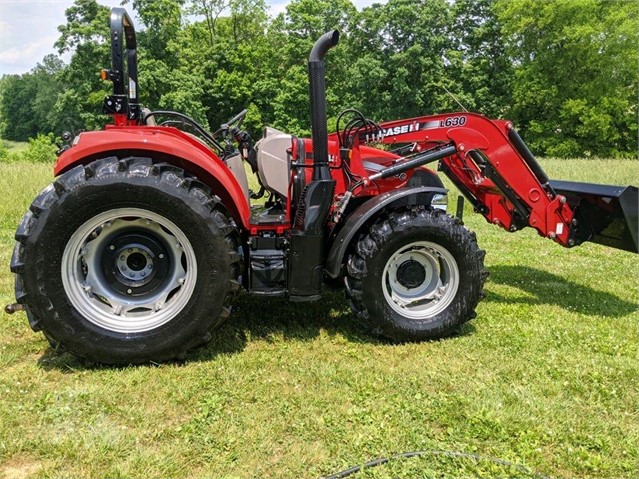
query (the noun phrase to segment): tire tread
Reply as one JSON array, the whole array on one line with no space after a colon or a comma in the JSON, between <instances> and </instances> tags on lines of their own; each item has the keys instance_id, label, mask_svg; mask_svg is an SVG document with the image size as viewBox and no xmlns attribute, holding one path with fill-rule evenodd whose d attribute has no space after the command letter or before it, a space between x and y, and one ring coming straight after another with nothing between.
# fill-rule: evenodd
<instances>
[{"instance_id":1,"label":"tire tread","mask_svg":"<svg viewBox=\"0 0 639 479\"><path fill-rule=\"evenodd\" d=\"M16 244L12 255L10 267L15 276L15 292L17 302L24 304L31 328L35 331L41 330L41 316L58 317L51 304L42 311L30 301L30 296L35 293L26 289L24 278L25 262L32 260L26 254L28 244L34 241L33 234L45 213L65 195L77 188L81 188L106 178L120 175L126 178L141 177L155 177L161 188L177 187L186 189L192 201L201 205L210 212L209 219L222 234L227 245L231 277L219 316L211 322L210 328L199 337L193 338L160 357L154 357L134 362L161 361L186 358L188 351L209 341L212 337L211 331L216 328L230 315L233 303L240 291L242 268L242 257L237 253L240 242L240 234L233 220L221 203L219 198L211 194L210 188L178 167L167 163L153 163L152 159L133 157L122 159L115 157L109 157L94 161L84 166L78 166L64 173L42 191L33 201L20 223L15 234ZM55 339L44 330L45 337L56 350L66 350L62 341ZM126 363L113 358L89 358L113 364ZM42 285L42 270L36 266L37 284ZM42 286L40 290L34 294L43 294ZM75 351L69 351L78 356L83 356Z\"/></svg>"},{"instance_id":2,"label":"tire tread","mask_svg":"<svg viewBox=\"0 0 639 479\"><path fill-rule=\"evenodd\" d=\"M483 289L488 273L484 266L484 260L486 252L478 247L475 233L465 228L462 222L438 209L429 209L422 206L417 206L406 209L390 212L387 216L379 219L370 227L368 233L357 242L353 252L347 260L346 268L345 289L348 302L356 317L373 332L379 334L399 340L415 340L437 338L449 335L460 326L476 317L475 307L479 301L485 297ZM378 251L398 233L404 231L428 215L432 223L438 227L448 230L459 238L474 257L474 261L479 264L479 291L475 302L464 317L458 318L452 328L436 328L431 331L391 331L377 315L371 313L365 304L364 283L369 275L368 268L368 262Z\"/></svg>"}]
</instances>

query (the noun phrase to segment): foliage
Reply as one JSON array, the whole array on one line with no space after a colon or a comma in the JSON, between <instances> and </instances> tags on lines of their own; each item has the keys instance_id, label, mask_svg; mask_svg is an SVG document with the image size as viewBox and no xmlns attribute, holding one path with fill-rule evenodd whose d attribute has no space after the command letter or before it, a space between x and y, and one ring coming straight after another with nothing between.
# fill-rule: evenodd
<instances>
[{"instance_id":1,"label":"foliage","mask_svg":"<svg viewBox=\"0 0 639 479\"><path fill-rule=\"evenodd\" d=\"M109 88L100 78L99 71L110 64L109 8L98 4L96 0L76 0L73 6L66 10L67 23L58 28L61 35L55 44L60 54L69 51L73 51L71 62L61 75L63 82L71 87L65 89L58 97L55 108L62 129L76 132L82 129L100 129L109 119L102 114L102 104L105 95L109 94Z\"/></svg>"},{"instance_id":2,"label":"foliage","mask_svg":"<svg viewBox=\"0 0 639 479\"><path fill-rule=\"evenodd\" d=\"M17 148L9 148L5 141L0 140L0 162L5 163L13 163L20 162L52 164L56 158L56 152L60 149L56 144L56 139L52 133L47 134L39 134L34 138L29 139L25 147Z\"/></svg>"},{"instance_id":3,"label":"foliage","mask_svg":"<svg viewBox=\"0 0 639 479\"><path fill-rule=\"evenodd\" d=\"M23 161L37 163L46 163L51 164L56 158L56 152L60 149L57 145L53 133L46 134L48 135L39 134L34 138L29 139L28 146L22 155Z\"/></svg>"},{"instance_id":4,"label":"foliage","mask_svg":"<svg viewBox=\"0 0 639 479\"><path fill-rule=\"evenodd\" d=\"M500 0L498 12L508 38L510 55L516 63L514 87L513 119L524 128L532 148L551 155L562 156L580 155L615 156L636 152L637 134L637 77L639 16L635 4L622 0L559 0L551 3L532 0Z\"/></svg>"},{"instance_id":5,"label":"foliage","mask_svg":"<svg viewBox=\"0 0 639 479\"><path fill-rule=\"evenodd\" d=\"M412 117L433 113L437 110L451 110L446 93L439 85L446 77L445 54L451 46L447 28L451 20L451 9L445 0L422 0L418 1L390 0L387 4L366 9L361 14L358 24L363 24L365 28L353 30L354 43L364 51L361 57L356 47L349 53L353 61L352 76L363 85L352 82L349 86L350 100L361 104L362 109L373 118L386 120ZM369 79L368 64L372 70ZM372 38L378 39L372 43L368 41Z\"/></svg>"},{"instance_id":6,"label":"foliage","mask_svg":"<svg viewBox=\"0 0 639 479\"><path fill-rule=\"evenodd\" d=\"M309 133L309 105L306 60L313 42L324 32L337 27L342 34L340 44L327 58L327 91L329 123L334 125L338 112L352 106L377 122L465 108L493 117L512 119L535 154L627 156L635 154L637 131L637 35L639 16L632 3L621 0L558 0L552 3L529 0L389 0L384 4L375 3L358 11L351 0L291 0L282 14L269 16L266 0L123 0L138 21L139 99L150 109L174 109L188 114L212 130L245 107L250 109L247 125L255 138L266 124L300 135ZM23 141L38 134L101 128L109 119L101 114L102 101L111 86L98 78L99 69L110 66L108 10L95 0L78 0L69 8L56 45L60 53L72 52L68 66L52 55L27 74L4 76L0 82L0 133L5 138Z\"/></svg>"},{"instance_id":7,"label":"foliage","mask_svg":"<svg viewBox=\"0 0 639 479\"><path fill-rule=\"evenodd\" d=\"M453 7L454 20L450 33L453 39L452 48L447 51L446 56L450 63L449 77L459 79L459 89L457 93L461 101L468 110L479 112L491 118L502 117L508 113L511 106L511 93L514 69L510 58L506 53L505 39L502 35L503 26L497 17L492 0L457 0Z\"/></svg>"},{"instance_id":8,"label":"foliage","mask_svg":"<svg viewBox=\"0 0 639 479\"><path fill-rule=\"evenodd\" d=\"M360 328L344 302L342 290L325 289L322 301L301 304L242 295L228 323L214 334L213 342L179 363L118 368L98 367L53 351L42 334L31 332L25 313L0 314L0 477L321 477L377 457L419 449L458 451L500 458L526 467L532 474L484 460L434 455L390 462L356 477L504 478L563 477L596 478L635 477L639 450L638 404L637 281L639 266L636 255L590 244L567 250L527 229L511 235L488 223L467 204L464 220L487 252L486 265L490 273L477 317L452 339L414 344L393 344L376 339ZM0 164L0 264L8 265L14 246L15 228L31 201L52 179L48 164ZM628 160L540 160L550 175L576 181L620 184L637 183L636 161ZM6 267L0 269L0 305L14 302L14 277Z\"/></svg>"},{"instance_id":9,"label":"foliage","mask_svg":"<svg viewBox=\"0 0 639 479\"><path fill-rule=\"evenodd\" d=\"M47 55L31 72L21 75L9 75L4 77L0 85L1 91L0 114L3 120L3 137L17 141L25 141L41 132L51 132L60 133L54 109L57 97L64 91L61 75L64 70L64 63L57 57L53 55Z\"/></svg>"}]
</instances>

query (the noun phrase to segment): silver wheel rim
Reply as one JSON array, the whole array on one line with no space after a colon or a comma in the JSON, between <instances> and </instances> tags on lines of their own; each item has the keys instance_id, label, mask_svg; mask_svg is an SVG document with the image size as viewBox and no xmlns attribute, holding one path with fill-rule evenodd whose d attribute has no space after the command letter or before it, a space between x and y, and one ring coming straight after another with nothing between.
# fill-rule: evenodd
<instances>
[{"instance_id":1,"label":"silver wheel rim","mask_svg":"<svg viewBox=\"0 0 639 479\"><path fill-rule=\"evenodd\" d=\"M63 287L72 306L90 323L111 331L123 333L135 333L147 331L157 328L173 319L187 304L194 290L197 278L197 262L191 243L181 230L172 222L162 216L147 210L135 208L121 208L107 211L90 219L77 229L68 242L63 253L61 271Z\"/></svg>"},{"instance_id":2,"label":"silver wheel rim","mask_svg":"<svg viewBox=\"0 0 639 479\"><path fill-rule=\"evenodd\" d=\"M403 316L412 319L427 319L435 316L447 308L455 297L459 286L459 270L455 260L448 250L438 244L426 241L419 241L404 246L395 252L386 263L381 280L383 293L387 302L392 309ZM406 279L406 271L410 267L414 272L410 280Z\"/></svg>"}]
</instances>

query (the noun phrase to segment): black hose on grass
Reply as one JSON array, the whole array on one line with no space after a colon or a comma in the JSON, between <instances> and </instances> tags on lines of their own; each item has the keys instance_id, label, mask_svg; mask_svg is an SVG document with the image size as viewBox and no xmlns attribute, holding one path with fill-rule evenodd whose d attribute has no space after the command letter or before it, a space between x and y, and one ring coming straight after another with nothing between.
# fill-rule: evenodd
<instances>
[{"instance_id":1,"label":"black hose on grass","mask_svg":"<svg viewBox=\"0 0 639 479\"><path fill-rule=\"evenodd\" d=\"M455 451L435 450L424 450L398 454L388 457L384 457L375 459L357 466L354 466L328 476L324 476L320 479L342 479L358 472L364 469L374 467L385 464L395 459L416 457L430 455L436 455L474 459L477 461L485 461L513 468L521 472L532 476L536 479L551 479L545 476L535 473L524 466L501 459L493 457Z\"/></svg>"}]
</instances>

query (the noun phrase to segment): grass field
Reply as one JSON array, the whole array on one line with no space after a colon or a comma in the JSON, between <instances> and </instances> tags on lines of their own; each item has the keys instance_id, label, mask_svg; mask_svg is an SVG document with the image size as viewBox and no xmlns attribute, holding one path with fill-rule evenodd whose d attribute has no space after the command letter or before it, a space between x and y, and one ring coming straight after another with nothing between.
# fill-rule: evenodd
<instances>
[{"instance_id":1,"label":"grass field","mask_svg":"<svg viewBox=\"0 0 639 479\"><path fill-rule=\"evenodd\" d=\"M0 140L5 148L10 151L14 151L16 152L25 150L28 146L28 142L18 142L9 140L5 140L0 138Z\"/></svg>"},{"instance_id":2,"label":"grass field","mask_svg":"<svg viewBox=\"0 0 639 479\"><path fill-rule=\"evenodd\" d=\"M319 477L380 456L418 450L473 453L483 458L438 454L398 460L365 471L358 477L551 477L608 478L636 477L639 440L637 338L637 256L591 244L568 251L528 230L508 235L466 210L465 223L477 233L491 275L477 317L455 337L443 341L397 345L378 341L359 328L345 305L341 291L327 290L323 302L298 304L242 296L229 323L222 328L208 347L195 351L185 363L121 368L94 367L50 350L43 336L30 331L24 313L1 316L0 330L0 477L171 478L231 477ZM49 166L29 164L0 165L0 305L13 302L12 277L8 270L15 227L34 195L52 179ZM639 184L637 161L589 160L547 160L542 163L551 177L614 184ZM526 468L492 462L485 457L499 458Z\"/></svg>"}]
</instances>

